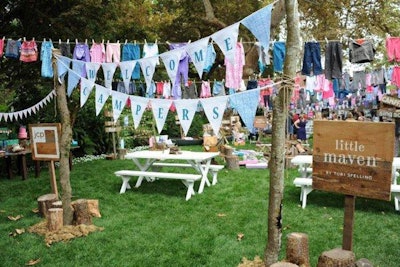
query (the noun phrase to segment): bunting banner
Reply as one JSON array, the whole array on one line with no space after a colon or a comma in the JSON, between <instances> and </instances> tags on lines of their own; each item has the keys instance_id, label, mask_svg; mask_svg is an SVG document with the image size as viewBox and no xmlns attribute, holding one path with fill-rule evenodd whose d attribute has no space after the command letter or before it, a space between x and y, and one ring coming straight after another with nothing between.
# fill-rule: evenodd
<instances>
[{"instance_id":1,"label":"bunting banner","mask_svg":"<svg viewBox=\"0 0 400 267\"><path fill-rule=\"evenodd\" d=\"M175 105L178 117L185 136L187 136L187 134L192 123L195 113L196 113L199 101L198 99L186 99L184 100L180 99L178 100L174 100L174 105Z\"/></svg>"},{"instance_id":2,"label":"bunting banner","mask_svg":"<svg viewBox=\"0 0 400 267\"><path fill-rule=\"evenodd\" d=\"M91 62L86 62L85 65L87 75L87 79L91 80L91 81L95 82L97 75L97 73L100 67L100 65L99 63Z\"/></svg>"},{"instance_id":3,"label":"bunting banner","mask_svg":"<svg viewBox=\"0 0 400 267\"><path fill-rule=\"evenodd\" d=\"M234 62L236 46L238 40L239 28L241 22L259 41L266 52L269 48L270 30L272 4L257 11L236 23L218 31L211 35L194 42L189 42L184 48L170 50L161 54L132 61L126 61L118 63L93 63L76 60L61 56L57 56L58 79L63 82L64 75L68 73L68 82L67 91L69 96L80 81L81 107L86 103L94 87L95 93L96 117L100 112L111 94L115 120L119 118L129 96L131 101L131 111L134 119L135 129L139 126L143 113L151 101L152 112L157 125L158 132L161 132L173 100L165 99L152 99L127 95L110 90L116 69L120 68L125 88L129 88L134 67L139 64L147 86L146 92L150 90L157 62L162 59L170 80L174 83L177 76L177 70L182 53L188 53L201 79L206 60L207 47L211 39L216 43L228 61ZM195 113L199 106L203 108L210 123L215 133L218 134L224 112L227 107L228 100L238 111L247 127L252 127L258 100L259 89L254 89L245 94L240 93L227 96L221 96L198 100L192 99L175 100L175 105L184 133L188 132ZM21 112L0 114L0 119L11 120L22 117L29 113L35 113L42 106L36 105L25 111L28 113ZM104 86L95 84L96 76L100 66L102 67L104 76Z\"/></svg>"},{"instance_id":4,"label":"bunting banner","mask_svg":"<svg viewBox=\"0 0 400 267\"><path fill-rule=\"evenodd\" d=\"M253 13L242 20L241 22L258 40L263 48L264 53L268 53L267 52L269 48L270 37L271 17L272 9L273 5L271 4Z\"/></svg>"},{"instance_id":5,"label":"bunting banner","mask_svg":"<svg viewBox=\"0 0 400 267\"><path fill-rule=\"evenodd\" d=\"M215 135L219 136L219 131L220 127L223 117L223 115L227 106L227 101L229 96L221 96L217 97L203 99L200 99L201 105L202 103L203 108L208 120L210 123Z\"/></svg>"},{"instance_id":6,"label":"bunting banner","mask_svg":"<svg viewBox=\"0 0 400 267\"><path fill-rule=\"evenodd\" d=\"M225 28L211 35L211 37L216 43L219 47L227 60L233 64L234 64L235 57L236 45L238 39L239 27L240 23L238 22Z\"/></svg>"},{"instance_id":7,"label":"bunting banner","mask_svg":"<svg viewBox=\"0 0 400 267\"><path fill-rule=\"evenodd\" d=\"M131 106L131 111L134 123L134 124L135 129L137 129L139 125L142 118L142 116L144 112L145 111L150 99L136 96L130 96Z\"/></svg>"},{"instance_id":8,"label":"bunting banner","mask_svg":"<svg viewBox=\"0 0 400 267\"><path fill-rule=\"evenodd\" d=\"M229 100L231 104L238 112L245 125L250 132L253 132L254 128L253 124L257 109L260 95L260 90L249 90L240 93L236 93L232 95L230 95Z\"/></svg>"},{"instance_id":9,"label":"bunting banner","mask_svg":"<svg viewBox=\"0 0 400 267\"><path fill-rule=\"evenodd\" d=\"M57 69L58 77L61 84L63 79L65 74L67 74L67 73L70 68L70 66L72 59L69 58L64 56L61 56L57 58Z\"/></svg>"},{"instance_id":10,"label":"bunting banner","mask_svg":"<svg viewBox=\"0 0 400 267\"><path fill-rule=\"evenodd\" d=\"M123 80L124 86L126 89L130 87L129 86L131 79L133 71L137 63L137 61L122 61L124 62L120 62L119 65L121 71L121 75Z\"/></svg>"},{"instance_id":11,"label":"bunting banner","mask_svg":"<svg viewBox=\"0 0 400 267\"><path fill-rule=\"evenodd\" d=\"M111 91L112 100L112 104L113 116L114 122L117 122L119 117L127 102L127 100L129 96L126 94L119 92L115 91Z\"/></svg>"},{"instance_id":12,"label":"bunting banner","mask_svg":"<svg viewBox=\"0 0 400 267\"><path fill-rule=\"evenodd\" d=\"M186 51L182 48L177 48L179 49L174 49L167 53L162 53L160 56L163 61L165 67L172 84L175 84L175 81L177 76L179 63L181 58L182 53Z\"/></svg>"},{"instance_id":13,"label":"bunting banner","mask_svg":"<svg viewBox=\"0 0 400 267\"><path fill-rule=\"evenodd\" d=\"M96 84L95 85L95 102L96 116L98 116L103 107L107 100L110 95L111 90L108 89L100 85Z\"/></svg>"},{"instance_id":14,"label":"bunting banner","mask_svg":"<svg viewBox=\"0 0 400 267\"><path fill-rule=\"evenodd\" d=\"M71 96L72 92L79 82L79 81L81 78L76 72L72 70L68 70L68 76L67 91L67 95L70 96Z\"/></svg>"},{"instance_id":15,"label":"bunting banner","mask_svg":"<svg viewBox=\"0 0 400 267\"><path fill-rule=\"evenodd\" d=\"M101 65L103 70L104 82L104 86L109 89L112 89L112 83L114 75L115 72L117 67L117 63L102 63Z\"/></svg>"},{"instance_id":16,"label":"bunting banner","mask_svg":"<svg viewBox=\"0 0 400 267\"><path fill-rule=\"evenodd\" d=\"M19 111L7 113L1 113L0 111L0 121L4 120L6 122L17 121L21 119L27 118L29 116L33 114L36 114L37 111L41 109L46 105L53 99L56 94L55 90L53 89L48 95L36 104L26 109Z\"/></svg>"},{"instance_id":17,"label":"bunting banner","mask_svg":"<svg viewBox=\"0 0 400 267\"><path fill-rule=\"evenodd\" d=\"M152 81L155 70L155 67L158 61L159 61L158 56L155 56L140 60L139 61L140 65L144 76L147 87L148 90L151 86L151 81ZM128 87L130 86L126 87L124 88L130 88Z\"/></svg>"},{"instance_id":18,"label":"bunting banner","mask_svg":"<svg viewBox=\"0 0 400 267\"><path fill-rule=\"evenodd\" d=\"M95 85L93 82L85 78L81 78L80 99L80 107L84 107L83 106L86 102L89 96L92 91L92 90Z\"/></svg>"},{"instance_id":19,"label":"bunting banner","mask_svg":"<svg viewBox=\"0 0 400 267\"><path fill-rule=\"evenodd\" d=\"M164 126L169 110L173 101L174 100L164 99L151 99L151 106L154 118L155 119L158 132L160 134Z\"/></svg>"},{"instance_id":20,"label":"bunting banner","mask_svg":"<svg viewBox=\"0 0 400 267\"><path fill-rule=\"evenodd\" d=\"M85 63L84 61L76 60L72 60L72 70L78 75L86 78L86 70Z\"/></svg>"},{"instance_id":21,"label":"bunting banner","mask_svg":"<svg viewBox=\"0 0 400 267\"><path fill-rule=\"evenodd\" d=\"M200 79L202 78L203 71L205 64L206 60L207 48L209 43L210 37L206 37L194 42L187 45L186 50L192 60L193 63L199 75Z\"/></svg>"}]
</instances>

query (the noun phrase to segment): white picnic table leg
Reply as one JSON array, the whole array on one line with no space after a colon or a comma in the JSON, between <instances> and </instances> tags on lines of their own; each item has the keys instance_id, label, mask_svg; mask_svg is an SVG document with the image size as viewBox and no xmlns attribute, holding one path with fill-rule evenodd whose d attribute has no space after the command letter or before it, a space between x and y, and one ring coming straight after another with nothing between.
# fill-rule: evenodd
<instances>
[{"instance_id":1,"label":"white picnic table leg","mask_svg":"<svg viewBox=\"0 0 400 267\"><path fill-rule=\"evenodd\" d=\"M209 186L211 185L207 177L210 166L211 160L210 158L209 160L207 160L206 164L202 165L203 164L199 163L198 162L199 166L202 176L202 178L200 184L198 193L200 194L204 191L204 187L206 183L208 187Z\"/></svg>"},{"instance_id":2,"label":"white picnic table leg","mask_svg":"<svg viewBox=\"0 0 400 267\"><path fill-rule=\"evenodd\" d=\"M129 176L123 176L121 177L123 181L120 191L120 194L126 193L125 192L127 188L131 189L130 188L129 182L130 178Z\"/></svg>"},{"instance_id":3,"label":"white picnic table leg","mask_svg":"<svg viewBox=\"0 0 400 267\"><path fill-rule=\"evenodd\" d=\"M186 200L186 201L190 199L192 195L195 195L194 186L194 181L192 181L182 180L183 184L187 187Z\"/></svg>"},{"instance_id":4,"label":"white picnic table leg","mask_svg":"<svg viewBox=\"0 0 400 267\"><path fill-rule=\"evenodd\" d=\"M132 158L132 159L135 164L139 169L141 171L147 171L152 165L156 160L154 159L147 159L144 164L140 164L142 163L136 158ZM142 181L144 177L143 176L139 176L141 177L138 177L138 180L135 186L135 187L139 187L140 186ZM156 179L149 177L145 177L147 182L152 182Z\"/></svg>"}]
</instances>

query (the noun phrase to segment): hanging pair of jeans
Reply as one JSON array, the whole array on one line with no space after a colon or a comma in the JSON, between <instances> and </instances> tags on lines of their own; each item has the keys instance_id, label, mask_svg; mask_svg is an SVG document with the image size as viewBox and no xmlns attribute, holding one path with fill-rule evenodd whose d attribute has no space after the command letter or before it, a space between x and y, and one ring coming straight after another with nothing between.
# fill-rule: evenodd
<instances>
[{"instance_id":1,"label":"hanging pair of jeans","mask_svg":"<svg viewBox=\"0 0 400 267\"><path fill-rule=\"evenodd\" d=\"M321 55L321 52L320 45L318 42L306 42L304 46L303 65L302 70L302 74L305 75L309 76L318 75L322 74Z\"/></svg>"},{"instance_id":2,"label":"hanging pair of jeans","mask_svg":"<svg viewBox=\"0 0 400 267\"><path fill-rule=\"evenodd\" d=\"M342 45L340 42L336 41L329 41L326 47L325 60L325 75L326 79L331 80L334 78L342 78L343 56Z\"/></svg>"}]
</instances>

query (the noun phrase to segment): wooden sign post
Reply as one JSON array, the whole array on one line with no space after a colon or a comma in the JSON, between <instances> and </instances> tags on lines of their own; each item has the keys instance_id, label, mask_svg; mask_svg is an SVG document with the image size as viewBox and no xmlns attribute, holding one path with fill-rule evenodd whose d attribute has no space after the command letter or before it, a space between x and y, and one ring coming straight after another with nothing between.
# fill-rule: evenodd
<instances>
[{"instance_id":1,"label":"wooden sign post","mask_svg":"<svg viewBox=\"0 0 400 267\"><path fill-rule=\"evenodd\" d=\"M41 124L30 124L29 128L31 139L32 158L35 160L49 161L50 176L52 192L58 197L58 192L56 179L55 172L54 161L59 161L60 157L60 153L59 142L61 130L61 123L43 123Z\"/></svg>"},{"instance_id":2,"label":"wooden sign post","mask_svg":"<svg viewBox=\"0 0 400 267\"><path fill-rule=\"evenodd\" d=\"M348 250L352 250L352 237L354 222L355 196L390 201L390 191L392 175L392 164L394 153L394 123L373 122L323 121L316 120L314 124L313 175L313 188L320 190L331 192L340 193L345 195L345 205L343 239L343 249Z\"/></svg>"}]
</instances>

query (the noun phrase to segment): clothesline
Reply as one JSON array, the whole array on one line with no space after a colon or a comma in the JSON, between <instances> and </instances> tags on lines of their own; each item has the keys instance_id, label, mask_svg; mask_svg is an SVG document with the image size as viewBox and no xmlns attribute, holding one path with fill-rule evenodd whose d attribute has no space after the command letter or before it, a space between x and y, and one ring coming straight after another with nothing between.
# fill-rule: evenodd
<instances>
[{"instance_id":1,"label":"clothesline","mask_svg":"<svg viewBox=\"0 0 400 267\"><path fill-rule=\"evenodd\" d=\"M150 44L165 45L169 45L175 43L189 43L192 41L188 41L182 42L184 41L174 42L170 41L160 42L157 39L153 42L149 41L149 42L145 39L144 41L130 40L126 39L122 43L119 39L115 42L113 42L109 40L105 41L104 39L97 43L94 39L90 39L92 44L96 43L97 44L104 43L102 44L113 43L120 43L121 45L128 44L134 44L141 45ZM85 43L86 44L90 44L89 39L85 39L84 41L80 42L76 38L75 41L69 41L69 39L68 38L65 42L60 39L58 41L54 41L50 38L45 38L41 41L33 37L33 38L29 40L24 37L23 38L19 37L11 37L5 38L7 37L3 36L4 41L8 40L27 41L35 41L36 43L51 42L54 44L73 44L73 45ZM242 41L242 39L241 38L240 43L245 44L256 44L260 42L256 40L252 41ZM211 44L215 42L211 40Z\"/></svg>"}]
</instances>

